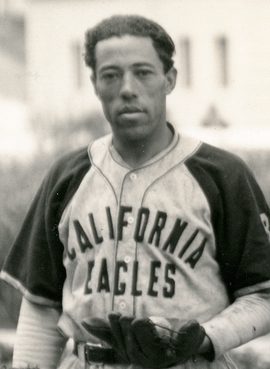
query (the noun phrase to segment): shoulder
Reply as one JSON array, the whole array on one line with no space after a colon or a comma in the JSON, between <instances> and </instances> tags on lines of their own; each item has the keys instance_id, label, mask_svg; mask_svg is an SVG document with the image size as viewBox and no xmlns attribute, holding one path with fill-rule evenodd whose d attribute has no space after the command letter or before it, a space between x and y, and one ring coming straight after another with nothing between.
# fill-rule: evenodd
<instances>
[{"instance_id":1,"label":"shoulder","mask_svg":"<svg viewBox=\"0 0 270 369\"><path fill-rule=\"evenodd\" d=\"M241 158L233 153L227 151L202 142L197 150L187 159L185 164L192 175L201 186L212 206L216 205L216 201L218 201L222 198L222 204L240 202L244 203L252 198L256 199L256 201L260 203L262 209L265 209L265 198L251 170Z\"/></svg>"},{"instance_id":2,"label":"shoulder","mask_svg":"<svg viewBox=\"0 0 270 369\"><path fill-rule=\"evenodd\" d=\"M68 173L79 171L84 168L90 166L90 162L88 154L88 147L84 147L68 153L58 158L53 164L49 172L50 175L55 176L64 176L70 174Z\"/></svg>"},{"instance_id":3,"label":"shoulder","mask_svg":"<svg viewBox=\"0 0 270 369\"><path fill-rule=\"evenodd\" d=\"M230 152L220 148L211 145L204 142L201 143L197 150L193 154L187 161L189 163L195 163L197 162L206 167L212 167L212 168L216 167L225 170L231 168L232 165L238 167L247 169L247 167L243 160L238 156Z\"/></svg>"},{"instance_id":4,"label":"shoulder","mask_svg":"<svg viewBox=\"0 0 270 369\"><path fill-rule=\"evenodd\" d=\"M66 187L71 181L76 181L81 180L86 173L89 169L91 165L88 154L88 148L84 147L68 153L58 158L53 164L45 177L43 184L49 187L55 187L62 186Z\"/></svg>"},{"instance_id":5,"label":"shoulder","mask_svg":"<svg viewBox=\"0 0 270 369\"><path fill-rule=\"evenodd\" d=\"M78 188L82 180L91 167L91 165L88 154L88 147L84 147L62 156L55 161L45 177L37 194L37 198L48 204L50 209L59 208L61 214L66 205Z\"/></svg>"},{"instance_id":6,"label":"shoulder","mask_svg":"<svg viewBox=\"0 0 270 369\"><path fill-rule=\"evenodd\" d=\"M225 181L227 184L234 183L240 179L248 178L252 181L254 180L254 176L250 169L246 164L240 157L235 154L230 152L223 149L218 148L209 144L202 142L196 151L186 160L186 164L190 171L196 176L205 176L209 177L217 183Z\"/></svg>"}]
</instances>

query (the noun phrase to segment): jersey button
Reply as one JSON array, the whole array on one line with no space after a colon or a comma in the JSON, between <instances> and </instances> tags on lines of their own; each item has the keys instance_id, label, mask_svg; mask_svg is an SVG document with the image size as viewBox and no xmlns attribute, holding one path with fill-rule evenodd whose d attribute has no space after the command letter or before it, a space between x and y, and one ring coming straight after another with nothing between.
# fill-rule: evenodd
<instances>
[{"instance_id":1,"label":"jersey button","mask_svg":"<svg viewBox=\"0 0 270 369\"><path fill-rule=\"evenodd\" d=\"M131 173L130 175L130 179L133 181L137 179L137 175L135 173Z\"/></svg>"},{"instance_id":2,"label":"jersey button","mask_svg":"<svg viewBox=\"0 0 270 369\"><path fill-rule=\"evenodd\" d=\"M125 256L124 259L124 261L126 264L130 262L131 260L132 259L128 256Z\"/></svg>"},{"instance_id":3,"label":"jersey button","mask_svg":"<svg viewBox=\"0 0 270 369\"><path fill-rule=\"evenodd\" d=\"M134 222L134 218L130 216L130 217L127 218L127 220L128 224L132 224Z\"/></svg>"},{"instance_id":4,"label":"jersey button","mask_svg":"<svg viewBox=\"0 0 270 369\"><path fill-rule=\"evenodd\" d=\"M122 301L123 302L120 302L119 306L121 310L125 309L126 307L126 303Z\"/></svg>"}]
</instances>

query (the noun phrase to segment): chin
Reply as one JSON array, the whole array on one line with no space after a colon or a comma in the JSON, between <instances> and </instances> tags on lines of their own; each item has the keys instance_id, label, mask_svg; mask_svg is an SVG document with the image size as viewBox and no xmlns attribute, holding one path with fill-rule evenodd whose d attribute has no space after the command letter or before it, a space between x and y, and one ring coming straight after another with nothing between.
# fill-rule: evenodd
<instances>
[{"instance_id":1,"label":"chin","mask_svg":"<svg viewBox=\"0 0 270 369\"><path fill-rule=\"evenodd\" d=\"M144 121L127 120L123 121L124 120L120 121L115 125L113 130L114 134L120 138L125 138L130 140L134 140L144 138L142 137L147 136L150 128L148 123Z\"/></svg>"}]
</instances>

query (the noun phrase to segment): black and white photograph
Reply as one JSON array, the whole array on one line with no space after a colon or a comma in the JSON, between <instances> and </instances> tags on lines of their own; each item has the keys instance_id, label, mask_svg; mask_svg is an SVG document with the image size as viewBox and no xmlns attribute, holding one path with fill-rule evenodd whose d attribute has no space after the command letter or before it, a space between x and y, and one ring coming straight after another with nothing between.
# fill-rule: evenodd
<instances>
[{"instance_id":1,"label":"black and white photograph","mask_svg":"<svg viewBox=\"0 0 270 369\"><path fill-rule=\"evenodd\" d=\"M0 369L270 369L270 29L270 0L0 0L0 302Z\"/></svg>"}]
</instances>

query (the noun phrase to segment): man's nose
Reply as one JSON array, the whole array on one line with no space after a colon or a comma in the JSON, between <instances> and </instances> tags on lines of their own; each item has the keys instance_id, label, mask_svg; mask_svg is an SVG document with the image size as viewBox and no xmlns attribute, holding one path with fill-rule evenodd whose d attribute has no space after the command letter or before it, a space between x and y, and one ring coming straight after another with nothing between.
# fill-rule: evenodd
<instances>
[{"instance_id":1,"label":"man's nose","mask_svg":"<svg viewBox=\"0 0 270 369\"><path fill-rule=\"evenodd\" d=\"M122 98L128 99L132 98L137 97L137 84L135 76L131 73L125 73L122 78L121 85L120 94Z\"/></svg>"}]
</instances>

